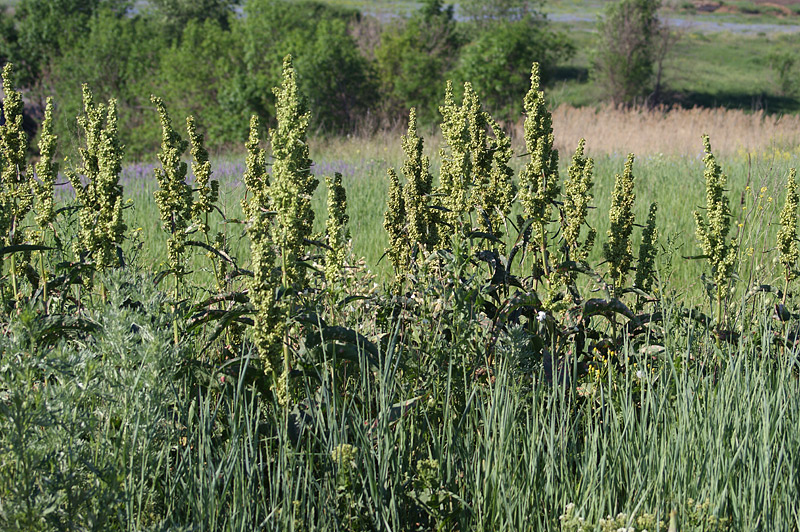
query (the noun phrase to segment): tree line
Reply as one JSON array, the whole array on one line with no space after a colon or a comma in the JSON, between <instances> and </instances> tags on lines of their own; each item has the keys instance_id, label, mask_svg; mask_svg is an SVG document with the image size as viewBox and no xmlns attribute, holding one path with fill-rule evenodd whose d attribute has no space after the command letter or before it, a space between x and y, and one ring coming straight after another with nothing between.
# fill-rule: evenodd
<instances>
[{"instance_id":1,"label":"tree line","mask_svg":"<svg viewBox=\"0 0 800 532\"><path fill-rule=\"evenodd\" d=\"M0 13L0 63L14 62L27 104L28 128L33 132L49 95L58 95L54 131L70 138L77 128L75 118L81 111L81 84L88 83L100 99L116 98L128 153L139 156L158 144L158 130L153 125L150 95L158 95L177 116L196 116L201 129L221 148L244 141L251 115L256 114L266 125L274 122L275 96L268 88L278 84L284 55L293 54L300 87L315 118L313 130L334 135L403 119L410 107L417 107L421 124L435 122L446 79L471 81L495 116L506 120L520 118L514 100L529 81L528 67L534 60L542 66L543 81L576 51L567 34L553 30L541 10L543 2L526 0L461 1L458 13L440 0L425 0L411 16L381 20L352 9L312 0L150 0L146 5L130 0L24 0ZM654 13L655 0L623 0L622 4L647 4ZM615 59L597 65L619 64ZM632 72L641 67L625 65ZM625 93L626 100L638 96Z\"/></svg>"}]
</instances>

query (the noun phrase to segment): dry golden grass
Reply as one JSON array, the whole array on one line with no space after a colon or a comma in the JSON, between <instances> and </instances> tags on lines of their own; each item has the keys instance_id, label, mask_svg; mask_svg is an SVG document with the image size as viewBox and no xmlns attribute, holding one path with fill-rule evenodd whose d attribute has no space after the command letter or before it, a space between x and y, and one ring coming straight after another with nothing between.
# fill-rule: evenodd
<instances>
[{"instance_id":1,"label":"dry golden grass","mask_svg":"<svg viewBox=\"0 0 800 532\"><path fill-rule=\"evenodd\" d=\"M591 155L634 153L638 156L661 154L668 156L696 156L702 152L702 134L709 134L715 154L719 156L733 156L747 154L776 154L800 156L800 115L768 115L762 112L703 108L659 110L576 107L561 105L553 111L555 143L563 158L572 154L581 138L585 138L587 152ZM403 156L400 139L406 127L398 121L384 128L372 128L348 137L319 137L311 139L313 152L329 157L383 160L394 166L402 164ZM423 127L420 132L425 139L426 151L434 162L438 162L438 153L442 140L438 127ZM523 122L509 125L516 153L524 152Z\"/></svg>"},{"instance_id":2,"label":"dry golden grass","mask_svg":"<svg viewBox=\"0 0 800 532\"><path fill-rule=\"evenodd\" d=\"M625 110L606 107L598 109L590 108L578 108L562 105L553 112L554 130L556 145L561 153L572 153L581 138L585 138L587 150L589 154L627 153L632 152L639 156L660 153L667 155L695 155L702 152L701 136L709 133L715 153L719 155L732 155L743 152L761 152L776 149L783 151L794 152L800 148L800 115L771 116L761 112L751 113L726 109ZM514 136L521 139L522 123L514 127Z\"/></svg>"}]
</instances>

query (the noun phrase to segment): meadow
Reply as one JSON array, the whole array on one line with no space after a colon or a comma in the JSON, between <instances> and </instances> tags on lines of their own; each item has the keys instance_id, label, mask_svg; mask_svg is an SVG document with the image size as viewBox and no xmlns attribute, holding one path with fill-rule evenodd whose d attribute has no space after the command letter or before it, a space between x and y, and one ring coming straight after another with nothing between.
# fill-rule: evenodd
<instances>
[{"instance_id":1,"label":"meadow","mask_svg":"<svg viewBox=\"0 0 800 532\"><path fill-rule=\"evenodd\" d=\"M162 147L151 162L124 165L113 108L85 91L78 160L56 167L54 139L43 124L36 167L27 168L17 147L23 138L9 72L4 76L6 124L0 127L3 168L2 322L0 376L0 523L5 530L795 530L799 527L800 395L796 285L798 196L792 170L800 157L794 119L718 111L550 110L534 69L531 89L520 106L526 122L503 129L481 108L479 96L465 86L463 102L444 98L442 127L426 131L410 118L408 128L365 138L311 138L288 59L277 98L277 122L267 135L254 118L245 150L209 158L202 139L155 98L161 119Z\"/></svg>"},{"instance_id":2,"label":"meadow","mask_svg":"<svg viewBox=\"0 0 800 532\"><path fill-rule=\"evenodd\" d=\"M608 1L544 3L549 19L528 20L523 33L477 24L437 2L334 0L317 3L250 0L235 10L225 1L205 20L180 20L142 0L133 12L70 12L70 2L0 0L3 64L3 105L0 133L0 530L297 531L791 531L800 529L800 327L797 167L800 163L800 76L792 60L780 77L774 58L792 59L799 44L794 3L729 1L711 14L693 2L669 1L662 12L681 36L667 56L659 105L611 107L590 75L597 17ZM463 83L469 56L482 45L532 31L564 52L520 69L525 87L511 99L485 82L487 70L533 51L471 65L485 85ZM442 37L429 55L429 35Z\"/></svg>"}]
</instances>

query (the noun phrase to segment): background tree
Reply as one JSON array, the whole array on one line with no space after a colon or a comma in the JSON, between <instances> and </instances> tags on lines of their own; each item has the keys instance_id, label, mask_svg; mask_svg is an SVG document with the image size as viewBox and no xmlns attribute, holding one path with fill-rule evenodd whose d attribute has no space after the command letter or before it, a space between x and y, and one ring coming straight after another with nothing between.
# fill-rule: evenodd
<instances>
[{"instance_id":1,"label":"background tree","mask_svg":"<svg viewBox=\"0 0 800 532\"><path fill-rule=\"evenodd\" d=\"M658 10L661 5L661 0L620 0L608 5L598 25L598 41L592 64L591 75L602 88L608 98L616 105L628 105L641 101L653 92L655 79L654 65L666 55L661 52L661 46L669 35L669 29L659 21Z\"/></svg>"},{"instance_id":2,"label":"background tree","mask_svg":"<svg viewBox=\"0 0 800 532\"><path fill-rule=\"evenodd\" d=\"M542 21L528 17L519 21L496 25L478 34L477 38L463 48L457 69L459 80L472 82L477 92L481 94L486 107L495 115L503 119L515 119L519 114L519 95L525 93L530 83L530 68L534 62L539 63L542 76L545 80L558 63L574 55L574 48L565 35L548 29Z\"/></svg>"},{"instance_id":3,"label":"background tree","mask_svg":"<svg viewBox=\"0 0 800 532\"><path fill-rule=\"evenodd\" d=\"M431 122L438 117L438 103L441 97L445 75L456 63L463 39L458 30L452 5L445 7L440 0L427 0L420 10L407 21L389 28L383 33L380 46L375 50L376 63L384 97L385 112L391 116L404 115L411 106L416 108L421 122Z\"/></svg>"},{"instance_id":4,"label":"background tree","mask_svg":"<svg viewBox=\"0 0 800 532\"><path fill-rule=\"evenodd\" d=\"M246 73L240 91L251 111L266 119L275 117L275 96L264 88L280 84L284 56L290 55L294 58L298 86L308 103L316 125L328 129L338 129L352 124L352 119L362 112L375 96L376 89L368 60L359 54L357 46L348 31L348 25L359 18L358 11L330 6L319 2L289 2L282 0L249 0L245 6L245 16L241 22L241 28L234 28L242 34Z\"/></svg>"},{"instance_id":5,"label":"background tree","mask_svg":"<svg viewBox=\"0 0 800 532\"><path fill-rule=\"evenodd\" d=\"M21 85L32 84L49 61L61 55L81 40L92 18L101 8L106 8L117 17L127 13L132 4L131 0L21 0L15 10L16 30L13 35L16 40L16 56L10 58L15 64L15 69L19 72Z\"/></svg>"}]
</instances>

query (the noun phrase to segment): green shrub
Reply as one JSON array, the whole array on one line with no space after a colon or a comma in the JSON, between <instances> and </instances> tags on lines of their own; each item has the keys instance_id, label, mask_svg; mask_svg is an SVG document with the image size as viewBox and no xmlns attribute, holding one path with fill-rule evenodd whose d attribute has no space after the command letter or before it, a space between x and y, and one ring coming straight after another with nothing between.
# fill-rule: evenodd
<instances>
[{"instance_id":1,"label":"green shrub","mask_svg":"<svg viewBox=\"0 0 800 532\"><path fill-rule=\"evenodd\" d=\"M463 40L457 29L452 6L445 8L440 1L430 0L408 20L388 28L382 33L380 46L375 49L376 64L382 88L383 100L381 104L390 116L405 112L413 106L417 111L419 120L424 123L431 123L437 115L437 107L446 73L455 65Z\"/></svg>"},{"instance_id":2,"label":"green shrub","mask_svg":"<svg viewBox=\"0 0 800 532\"><path fill-rule=\"evenodd\" d=\"M155 83L158 87L158 93L178 116L194 116L207 133L210 147L217 147L245 141L251 111L242 89L247 72L242 55L244 48L241 31L227 31L214 19L201 22L191 19L185 26L180 40L162 50L158 63L159 69ZM202 64L204 68L197 68L197 64Z\"/></svg>"},{"instance_id":3,"label":"green shrub","mask_svg":"<svg viewBox=\"0 0 800 532\"><path fill-rule=\"evenodd\" d=\"M290 53L295 59L299 86L320 126L333 131L352 125L373 98L375 90L368 62L359 55L355 42L348 32L348 21L357 16L357 12L328 6L318 2L289 2L282 0L254 0L247 3L241 29L243 40L246 74L240 87L250 110L265 120L274 121L276 99L266 88L275 86L280 83L283 58Z\"/></svg>"},{"instance_id":4,"label":"green shrub","mask_svg":"<svg viewBox=\"0 0 800 532\"><path fill-rule=\"evenodd\" d=\"M51 65L52 71L47 81L47 88L60 96L60 110L57 121L56 133L63 138L74 138L76 132L75 119L82 110L82 96L76 89L87 82L101 100L116 99L119 117L121 141L130 155L140 155L157 146L160 136L151 112L145 112L151 108L148 96L155 91L151 84L157 71L160 49L166 45L159 32L143 16L119 17L108 11L103 11L90 18L79 40Z\"/></svg>"},{"instance_id":5,"label":"green shrub","mask_svg":"<svg viewBox=\"0 0 800 532\"><path fill-rule=\"evenodd\" d=\"M529 66L534 62L539 63L543 83L547 81L548 75L557 64L572 57L575 50L565 34L553 32L542 24L537 23L532 19L525 19L515 22L492 25L463 48L455 74L460 79L471 81L478 92L482 94L483 100L488 109L503 119L514 120L518 115L518 103L519 95L525 92L529 84Z\"/></svg>"},{"instance_id":6,"label":"green shrub","mask_svg":"<svg viewBox=\"0 0 800 532\"><path fill-rule=\"evenodd\" d=\"M657 39L663 39L667 30L658 19L658 10L661 5L661 0L618 0L607 5L602 18L598 24L597 45L593 54L591 75L603 88L608 98L615 104L631 104L641 100L652 91L657 49Z\"/></svg>"}]
</instances>

